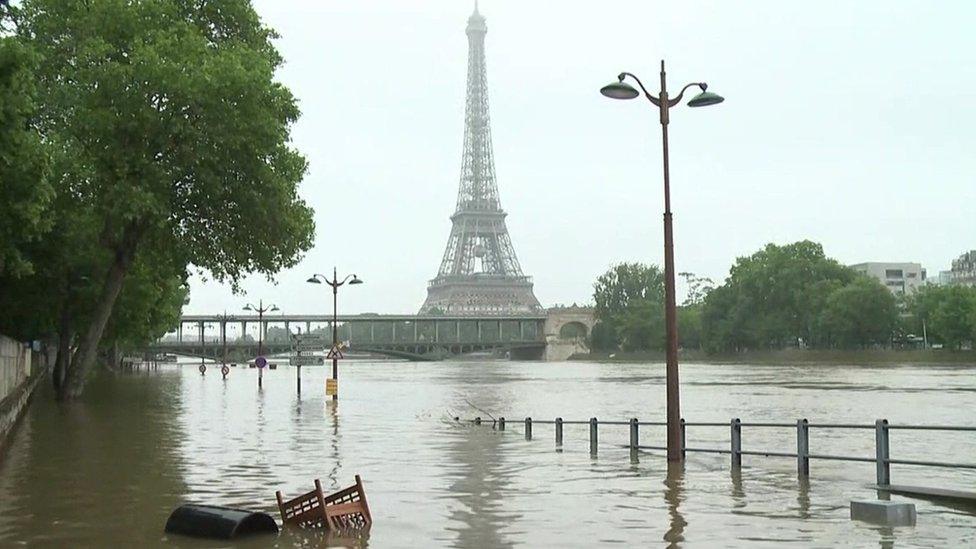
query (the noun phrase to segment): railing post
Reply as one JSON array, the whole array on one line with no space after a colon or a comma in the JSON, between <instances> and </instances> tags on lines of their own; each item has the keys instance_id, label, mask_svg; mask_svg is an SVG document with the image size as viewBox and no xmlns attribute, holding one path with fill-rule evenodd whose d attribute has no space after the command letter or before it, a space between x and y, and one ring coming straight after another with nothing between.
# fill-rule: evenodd
<instances>
[{"instance_id":1,"label":"railing post","mask_svg":"<svg viewBox=\"0 0 976 549\"><path fill-rule=\"evenodd\" d=\"M807 419L797 420L797 471L798 477L805 477L809 476L809 423Z\"/></svg>"},{"instance_id":2,"label":"railing post","mask_svg":"<svg viewBox=\"0 0 976 549\"><path fill-rule=\"evenodd\" d=\"M561 447L563 444L563 420L560 416L555 419L555 443L557 447Z\"/></svg>"},{"instance_id":3,"label":"railing post","mask_svg":"<svg viewBox=\"0 0 976 549\"><path fill-rule=\"evenodd\" d=\"M877 485L882 486L886 486L890 485L890 465L888 461L890 457L888 420L879 418L876 422L876 475Z\"/></svg>"},{"instance_id":4,"label":"railing post","mask_svg":"<svg viewBox=\"0 0 976 549\"><path fill-rule=\"evenodd\" d=\"M525 436L526 440L531 440L532 436L532 421L531 417L525 417Z\"/></svg>"},{"instance_id":5,"label":"railing post","mask_svg":"<svg viewBox=\"0 0 976 549\"><path fill-rule=\"evenodd\" d=\"M684 460L686 456L686 423L684 418L681 418L679 422L680 428L680 442L682 459Z\"/></svg>"},{"instance_id":6,"label":"railing post","mask_svg":"<svg viewBox=\"0 0 976 549\"><path fill-rule=\"evenodd\" d=\"M477 425L481 425L481 420L480 416L474 419L474 424Z\"/></svg>"},{"instance_id":7,"label":"railing post","mask_svg":"<svg viewBox=\"0 0 976 549\"><path fill-rule=\"evenodd\" d=\"M637 418L631 418L629 428L630 426L630 451L636 451L639 445L639 426Z\"/></svg>"},{"instance_id":8,"label":"railing post","mask_svg":"<svg viewBox=\"0 0 976 549\"><path fill-rule=\"evenodd\" d=\"M498 430L500 431L504 431L505 429L505 419L504 417L500 417L498 421Z\"/></svg>"},{"instance_id":9,"label":"railing post","mask_svg":"<svg viewBox=\"0 0 976 549\"><path fill-rule=\"evenodd\" d=\"M731 466L733 471L737 471L741 469L741 422L739 418L731 419Z\"/></svg>"},{"instance_id":10,"label":"railing post","mask_svg":"<svg viewBox=\"0 0 976 549\"><path fill-rule=\"evenodd\" d=\"M589 423L590 445L590 452L591 456L596 456L598 449L598 421L596 417L591 417Z\"/></svg>"}]
</instances>

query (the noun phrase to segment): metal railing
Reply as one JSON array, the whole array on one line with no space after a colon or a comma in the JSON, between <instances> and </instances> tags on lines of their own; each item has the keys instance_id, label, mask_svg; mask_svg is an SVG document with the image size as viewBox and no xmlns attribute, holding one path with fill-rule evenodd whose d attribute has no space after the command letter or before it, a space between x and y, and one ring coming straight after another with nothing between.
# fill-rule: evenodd
<instances>
[{"instance_id":1,"label":"metal railing","mask_svg":"<svg viewBox=\"0 0 976 549\"><path fill-rule=\"evenodd\" d=\"M887 419L877 419L874 424L824 423L811 423L805 418L792 423L762 422L743 422L737 417L728 422L688 422L680 419L681 449L683 458L688 452L723 454L730 455L732 470L740 470L743 456L754 456L795 458L797 462L797 473L799 477L809 477L810 460L825 460L876 463L876 485L888 487L891 483L890 465L906 465L976 470L976 463L961 463L891 458L889 431L897 430L967 432L976 432L976 426L924 425L890 424ZM562 448L564 425L589 425L589 453L594 456L598 454L599 426L627 426L629 430L629 442L627 446L632 452L647 450L667 450L664 446L640 445L640 426L663 427L667 422L643 422L635 418L625 421L600 421L595 417L585 420L568 420L558 417L553 420L534 420L529 416L520 422L524 425L525 438L530 441L533 437L533 425L553 425L556 448ZM875 453L874 457L821 454L810 453L810 429L839 430L873 430L875 437ZM742 427L757 428L783 428L796 429L796 452L787 452L764 450L743 450L742 445ZM729 448L688 447L686 443L687 427L704 428L730 428ZM504 416L489 422L500 431L505 431L508 423ZM464 422L480 425L487 423L479 417ZM455 417L455 422L461 422L461 418Z\"/></svg>"}]
</instances>

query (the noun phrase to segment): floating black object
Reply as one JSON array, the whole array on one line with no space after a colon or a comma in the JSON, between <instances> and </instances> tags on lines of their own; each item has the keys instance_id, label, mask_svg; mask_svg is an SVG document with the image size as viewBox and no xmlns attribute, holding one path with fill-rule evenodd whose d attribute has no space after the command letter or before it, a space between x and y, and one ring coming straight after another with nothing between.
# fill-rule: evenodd
<instances>
[{"instance_id":1,"label":"floating black object","mask_svg":"<svg viewBox=\"0 0 976 549\"><path fill-rule=\"evenodd\" d=\"M230 539L253 534L277 534L279 530L278 525L272 517L265 513L216 506L187 504L176 508L171 514L165 526L165 532L203 538Z\"/></svg>"}]
</instances>

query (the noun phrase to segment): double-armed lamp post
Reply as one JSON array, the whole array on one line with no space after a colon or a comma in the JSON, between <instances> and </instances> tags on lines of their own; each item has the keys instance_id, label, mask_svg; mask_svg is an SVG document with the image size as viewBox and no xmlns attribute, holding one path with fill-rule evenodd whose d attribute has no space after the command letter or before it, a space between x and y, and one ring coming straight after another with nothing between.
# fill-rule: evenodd
<instances>
[{"instance_id":1,"label":"double-armed lamp post","mask_svg":"<svg viewBox=\"0 0 976 549\"><path fill-rule=\"evenodd\" d=\"M331 280L327 276L320 274L315 274L306 281L309 283L318 284L325 283L332 287L333 299L333 318L332 322L333 342L332 349L330 353L332 360L332 378L337 384L338 378L338 370L337 366L338 360L337 310L337 298L338 288L342 286L347 282L351 285L363 284L363 281L354 274L348 275L340 281L337 276L336 272L336 268L334 268L333 276ZM337 389L332 396L333 401L338 399Z\"/></svg>"},{"instance_id":2,"label":"double-armed lamp post","mask_svg":"<svg viewBox=\"0 0 976 549\"><path fill-rule=\"evenodd\" d=\"M670 108L680 103L684 93L688 88L696 86L702 91L688 102L688 106L695 107L714 105L725 101L722 97L707 91L707 84L703 82L690 83L684 86L676 98L670 99L667 92L665 68L663 59L661 65L660 80L661 86L659 94L655 96L648 92L637 76L628 72L619 73L617 81L602 88L601 92L606 98L630 100L642 94L659 109L663 140L663 167L664 181L665 301L666 336L667 446L667 461L682 461L679 386L677 352L678 341L677 330L672 223L670 200L668 134L669 112ZM634 80L640 88L641 92L624 81L628 77Z\"/></svg>"},{"instance_id":3,"label":"double-armed lamp post","mask_svg":"<svg viewBox=\"0 0 976 549\"><path fill-rule=\"evenodd\" d=\"M262 298L257 306L249 303L242 310L257 312L259 317L259 335L258 358L264 361L263 354L263 341L264 331L263 316L265 312L273 312L279 310L277 306L273 304L265 306ZM263 375L263 367L259 367L259 389L262 385Z\"/></svg>"}]
</instances>

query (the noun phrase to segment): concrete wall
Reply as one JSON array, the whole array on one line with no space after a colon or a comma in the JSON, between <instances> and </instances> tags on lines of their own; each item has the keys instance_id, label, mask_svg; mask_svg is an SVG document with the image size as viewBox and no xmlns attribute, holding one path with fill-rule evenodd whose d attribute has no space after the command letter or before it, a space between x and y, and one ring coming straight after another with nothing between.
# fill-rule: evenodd
<instances>
[{"instance_id":1,"label":"concrete wall","mask_svg":"<svg viewBox=\"0 0 976 549\"><path fill-rule=\"evenodd\" d=\"M7 437L14 427L27 405L35 387L43 376L39 375L39 371L32 376L32 351L21 342L0 335L0 451L2 451ZM38 362L37 369L41 369ZM39 353L36 358L40 360Z\"/></svg>"},{"instance_id":2,"label":"concrete wall","mask_svg":"<svg viewBox=\"0 0 976 549\"><path fill-rule=\"evenodd\" d=\"M15 391L31 375L31 349L20 342L0 335L0 402Z\"/></svg>"}]
</instances>

